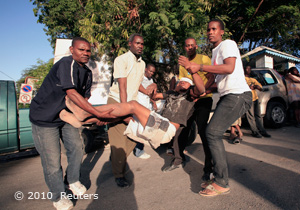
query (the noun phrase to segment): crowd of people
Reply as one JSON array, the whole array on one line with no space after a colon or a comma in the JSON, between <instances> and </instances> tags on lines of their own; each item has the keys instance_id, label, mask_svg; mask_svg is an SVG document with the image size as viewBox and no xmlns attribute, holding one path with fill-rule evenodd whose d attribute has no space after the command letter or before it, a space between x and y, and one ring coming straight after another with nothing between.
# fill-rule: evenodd
<instances>
[{"instance_id":1,"label":"crowd of people","mask_svg":"<svg viewBox=\"0 0 300 210\"><path fill-rule=\"evenodd\" d=\"M73 55L63 58L54 65L45 79L38 93L32 102L30 109L30 117L35 145L40 155L46 183L53 195L52 199L54 207L58 209L72 209L73 203L67 198L61 196L66 184L74 195L82 195L87 191L86 187L79 182L80 167L83 156L82 144L77 128L86 123L109 124L108 134L111 151L110 160L115 181L118 187L125 188L130 186L125 176L127 158L133 150L137 157L144 159L151 157L144 150L144 144L149 143L154 149L167 142L172 150L172 164L162 170L168 172L185 166L185 158L186 136L190 129L192 123L196 122L205 155L200 196L211 197L230 192L226 153L223 141L223 134L228 128L232 127L231 139L234 144L241 141L242 133L237 122L246 113L253 137L270 136L263 127L258 107L258 102L255 89L261 90L261 85L249 77L251 68L244 69L237 44L231 40L223 40L224 28L223 22L217 18L208 22L207 37L213 47L211 59L206 55L197 54L198 45L195 39L191 37L184 40L184 48L187 57L181 55L178 60L179 71L172 84L169 91L162 93L157 93L157 85L153 82L152 77L155 72L155 65L151 64L146 65L142 58L144 43L142 35L138 34L132 34L128 41L129 50L115 59L113 66L113 79L106 105L95 107L88 103L92 81L92 74L86 65L91 55L91 45L85 38L74 38L70 50ZM61 157L60 138L65 145L68 164L64 181L61 163ZM212 118L208 121L212 106L212 91L218 91L220 98ZM156 102L159 98L167 100L160 114L156 113ZM237 136L235 132L235 127L239 131ZM299 109L296 112L299 120ZM292 75L290 80L295 81ZM294 105L299 108L299 104Z\"/></svg>"}]
</instances>

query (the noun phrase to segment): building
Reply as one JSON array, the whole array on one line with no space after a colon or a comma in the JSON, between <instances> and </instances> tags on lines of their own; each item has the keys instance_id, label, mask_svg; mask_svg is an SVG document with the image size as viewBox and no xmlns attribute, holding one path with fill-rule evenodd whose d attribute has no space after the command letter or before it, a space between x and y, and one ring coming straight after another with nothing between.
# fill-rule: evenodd
<instances>
[{"instance_id":1,"label":"building","mask_svg":"<svg viewBox=\"0 0 300 210\"><path fill-rule=\"evenodd\" d=\"M281 72L294 66L296 66L299 71L300 58L297 57L268 47L262 46L260 46L249 52L241 56L244 66L249 65L256 68L263 67L272 68L278 71L279 72Z\"/></svg>"}]
</instances>

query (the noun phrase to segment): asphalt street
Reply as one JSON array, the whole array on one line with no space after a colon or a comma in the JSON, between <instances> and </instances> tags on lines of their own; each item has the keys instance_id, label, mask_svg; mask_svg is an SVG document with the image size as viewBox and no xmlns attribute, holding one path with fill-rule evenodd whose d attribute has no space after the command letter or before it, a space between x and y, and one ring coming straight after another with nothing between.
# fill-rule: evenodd
<instances>
[{"instance_id":1,"label":"asphalt street","mask_svg":"<svg viewBox=\"0 0 300 210\"><path fill-rule=\"evenodd\" d=\"M224 134L224 143L227 153L228 160L231 192L226 195L222 195L212 198L203 197L199 195L204 157L201 141L199 136L191 146L187 147L187 163L183 169L178 169L164 174L161 170L171 162L170 156L166 155L164 146L154 150L149 146L145 147L146 152L150 154L151 158L147 160L143 160L131 155L129 156L126 177L132 185L126 189L121 189L116 186L111 170L111 165L109 160L110 150L109 146L86 155L83 160L81 181L89 189L84 197L73 199L75 205L74 210L86 209L91 210L97 209L110 210L155 210L172 209L176 210L189 209L208 209L212 210L223 209L300 209L300 129L292 126L287 126L280 129L267 129L273 138L255 138L251 136L249 130L243 129L244 135L242 143L237 145L230 144L227 140L228 133ZM8 209L17 210L21 209L42 210L54 209L52 202L48 199L51 195L45 183L39 156L34 154L33 150L0 158L0 209ZM66 156L62 155L63 168L66 168Z\"/></svg>"}]
</instances>

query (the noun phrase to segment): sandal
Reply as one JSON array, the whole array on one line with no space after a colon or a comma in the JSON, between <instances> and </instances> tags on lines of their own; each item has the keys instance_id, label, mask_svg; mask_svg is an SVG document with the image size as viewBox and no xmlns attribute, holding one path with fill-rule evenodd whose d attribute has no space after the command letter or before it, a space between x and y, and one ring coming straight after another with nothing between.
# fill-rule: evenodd
<instances>
[{"instance_id":1,"label":"sandal","mask_svg":"<svg viewBox=\"0 0 300 210\"><path fill-rule=\"evenodd\" d=\"M209 197L213 197L218 195L227 194L230 192L230 188L222 188L222 190L218 190L211 184L209 185L203 190L198 193L202 196Z\"/></svg>"}]
</instances>

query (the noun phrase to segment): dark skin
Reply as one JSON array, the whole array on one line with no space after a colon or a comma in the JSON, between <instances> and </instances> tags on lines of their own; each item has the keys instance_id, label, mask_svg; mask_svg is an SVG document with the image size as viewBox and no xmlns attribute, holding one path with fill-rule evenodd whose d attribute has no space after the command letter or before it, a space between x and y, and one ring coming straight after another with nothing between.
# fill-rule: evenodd
<instances>
[{"instance_id":1,"label":"dark skin","mask_svg":"<svg viewBox=\"0 0 300 210\"><path fill-rule=\"evenodd\" d=\"M65 91L67 95L72 101L74 103L82 109L91 114L97 116L97 118L101 119L106 118L115 118L114 116L110 114L113 109L102 112L102 113L97 111L87 100L87 98L85 98L78 93L76 89L69 89ZM91 55L91 48L90 44L84 41L79 40L74 43L74 45L70 47L70 50L72 54L73 59L81 66L85 65L88 62ZM99 126L103 124L99 122Z\"/></svg>"},{"instance_id":2,"label":"dark skin","mask_svg":"<svg viewBox=\"0 0 300 210\"><path fill-rule=\"evenodd\" d=\"M185 40L185 44L184 48L188 57L189 62L190 61L193 60L196 56L197 52L196 51L198 48L198 46L195 39L191 38L189 38ZM207 94L211 93L214 91L216 91L216 87L214 75L212 73L208 73L205 75L208 81L206 82L205 87L206 91L204 95ZM191 91L191 95L195 100L197 97L197 95L193 95L195 94Z\"/></svg>"},{"instance_id":3,"label":"dark skin","mask_svg":"<svg viewBox=\"0 0 300 210\"><path fill-rule=\"evenodd\" d=\"M245 70L244 71L246 77L250 77L251 69L251 67L250 66L246 66ZM260 86L256 85L251 85L249 86L251 90L258 89L260 91L262 91L262 88Z\"/></svg>"},{"instance_id":4,"label":"dark skin","mask_svg":"<svg viewBox=\"0 0 300 210\"><path fill-rule=\"evenodd\" d=\"M236 58L234 57L230 57L223 60L224 64L216 65L203 65L203 71L212 73L217 74L230 74L234 71ZM212 43L214 47L217 47L222 41L222 35L224 34L224 30L222 30L220 25L217 21L213 21L208 24L207 33L208 40ZM183 66L192 74L193 74L199 71L201 67L200 65L192 62L190 62L188 58L183 56L179 56L179 64Z\"/></svg>"},{"instance_id":5,"label":"dark skin","mask_svg":"<svg viewBox=\"0 0 300 210\"><path fill-rule=\"evenodd\" d=\"M157 108L156 103L152 98L155 93L156 93L157 89L157 85L154 83L153 83L146 88L146 89L141 85L140 84L139 91L150 97L150 101L152 102L153 108L156 112ZM151 79L153 75L154 75L156 70L154 66L150 65L149 64L145 70L145 76L149 79Z\"/></svg>"},{"instance_id":6,"label":"dark skin","mask_svg":"<svg viewBox=\"0 0 300 210\"><path fill-rule=\"evenodd\" d=\"M132 42L129 42L130 51L135 55L138 60L141 56L143 51L144 46L144 42L143 38L139 36L135 36ZM121 103L127 102L127 91L126 93L127 87L127 79L126 77L124 78L118 78L119 87L120 91L120 99Z\"/></svg>"}]
</instances>

